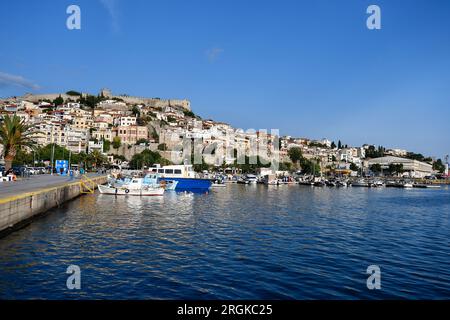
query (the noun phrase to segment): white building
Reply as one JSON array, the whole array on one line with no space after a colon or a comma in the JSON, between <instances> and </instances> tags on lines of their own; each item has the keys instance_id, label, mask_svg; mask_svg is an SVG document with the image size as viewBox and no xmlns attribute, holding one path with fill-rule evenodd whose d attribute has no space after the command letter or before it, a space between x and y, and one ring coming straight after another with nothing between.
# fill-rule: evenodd
<instances>
[{"instance_id":1,"label":"white building","mask_svg":"<svg viewBox=\"0 0 450 320\"><path fill-rule=\"evenodd\" d=\"M382 169L388 169L390 164L402 164L404 172L410 177L421 178L431 175L433 171L431 164L426 163L415 160L397 157L389 156L384 157L375 158L368 161L368 165L369 167L375 164L380 164Z\"/></svg>"}]
</instances>

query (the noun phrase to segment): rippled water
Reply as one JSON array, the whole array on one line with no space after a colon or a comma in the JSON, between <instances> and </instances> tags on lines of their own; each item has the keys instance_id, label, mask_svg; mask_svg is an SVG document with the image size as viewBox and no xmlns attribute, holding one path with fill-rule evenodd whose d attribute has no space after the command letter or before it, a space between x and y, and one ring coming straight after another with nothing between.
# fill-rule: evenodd
<instances>
[{"instance_id":1,"label":"rippled water","mask_svg":"<svg viewBox=\"0 0 450 320\"><path fill-rule=\"evenodd\" d=\"M225 188L191 197L170 193L161 198L115 197L106 195L84 196L60 208L29 226L0 240L0 298L105 299L311 299L450 298L450 190L416 190L352 188L344 189L313 188L301 186L283 186L277 187L230 185ZM74 264L81 268L82 288L78 292L66 289L66 267ZM376 264L381 268L381 290L371 291L366 288L367 266Z\"/></svg>"}]
</instances>

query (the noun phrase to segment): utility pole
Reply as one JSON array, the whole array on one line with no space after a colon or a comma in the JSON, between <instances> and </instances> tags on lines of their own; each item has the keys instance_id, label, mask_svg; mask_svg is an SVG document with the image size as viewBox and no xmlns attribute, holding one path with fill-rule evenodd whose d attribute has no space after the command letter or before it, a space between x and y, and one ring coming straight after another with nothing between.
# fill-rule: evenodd
<instances>
[{"instance_id":1,"label":"utility pole","mask_svg":"<svg viewBox=\"0 0 450 320\"><path fill-rule=\"evenodd\" d=\"M51 175L53 175L54 167L54 155L55 149L55 145L53 142L52 147L51 162Z\"/></svg>"},{"instance_id":2,"label":"utility pole","mask_svg":"<svg viewBox=\"0 0 450 320\"><path fill-rule=\"evenodd\" d=\"M444 171L446 182L446 184L448 184L449 174L449 155L446 155L445 160L445 167Z\"/></svg>"}]
</instances>

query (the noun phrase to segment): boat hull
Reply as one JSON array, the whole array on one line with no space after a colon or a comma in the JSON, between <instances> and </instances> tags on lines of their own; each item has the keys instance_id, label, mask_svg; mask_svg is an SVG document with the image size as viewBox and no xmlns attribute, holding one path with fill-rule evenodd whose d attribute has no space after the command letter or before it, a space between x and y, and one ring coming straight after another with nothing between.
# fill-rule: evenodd
<instances>
[{"instance_id":1,"label":"boat hull","mask_svg":"<svg viewBox=\"0 0 450 320\"><path fill-rule=\"evenodd\" d=\"M198 191L207 190L211 189L212 181L208 179L190 178L164 177L162 177L158 179L161 181L177 181L177 183L175 189L177 191L189 191L194 190Z\"/></svg>"},{"instance_id":2,"label":"boat hull","mask_svg":"<svg viewBox=\"0 0 450 320\"><path fill-rule=\"evenodd\" d=\"M115 195L132 196L162 196L164 193L164 189L162 188L135 189L117 188L101 185L99 185L98 188L100 193L103 194Z\"/></svg>"}]
</instances>

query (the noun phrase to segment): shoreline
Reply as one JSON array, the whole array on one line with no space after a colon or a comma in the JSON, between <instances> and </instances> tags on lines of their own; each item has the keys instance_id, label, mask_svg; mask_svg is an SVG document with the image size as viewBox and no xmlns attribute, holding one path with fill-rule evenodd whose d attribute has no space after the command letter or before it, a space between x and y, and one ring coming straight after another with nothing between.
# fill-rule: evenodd
<instances>
[{"instance_id":1,"label":"shoreline","mask_svg":"<svg viewBox=\"0 0 450 320\"><path fill-rule=\"evenodd\" d=\"M82 180L76 181L65 181L54 186L45 188L38 190L33 190L10 196L0 198L0 239L19 229L23 228L45 214L49 210L59 206L84 194L84 189ZM102 184L106 182L107 176L97 176L88 178L94 182L93 189L97 188L98 184Z\"/></svg>"}]
</instances>

